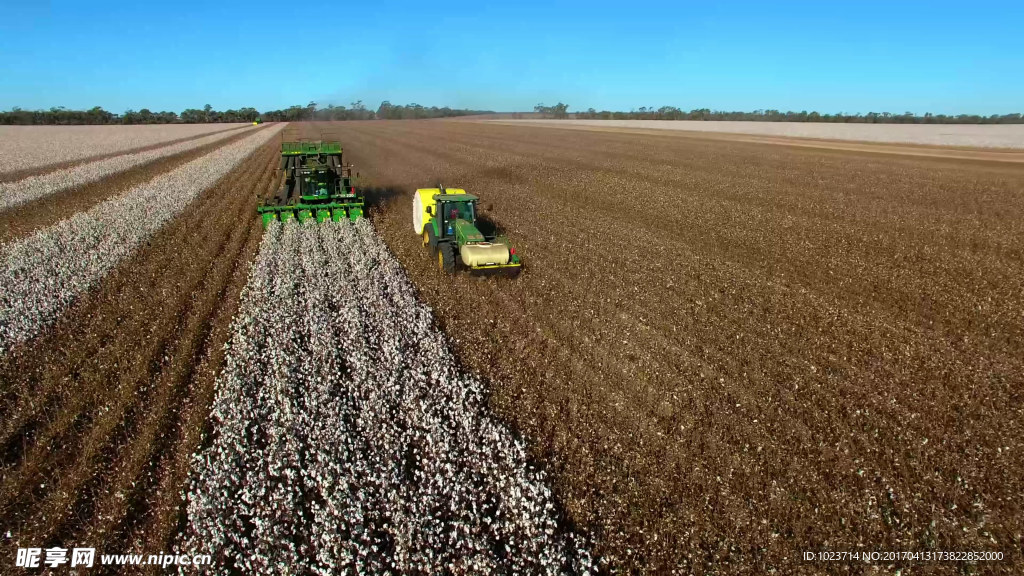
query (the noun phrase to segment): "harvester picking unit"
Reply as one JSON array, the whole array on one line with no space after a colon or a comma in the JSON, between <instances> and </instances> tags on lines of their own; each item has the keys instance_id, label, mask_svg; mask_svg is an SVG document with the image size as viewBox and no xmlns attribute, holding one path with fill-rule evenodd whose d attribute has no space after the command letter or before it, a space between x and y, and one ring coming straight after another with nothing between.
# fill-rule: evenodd
<instances>
[{"instance_id":1,"label":"harvester picking unit","mask_svg":"<svg viewBox=\"0 0 1024 576\"><path fill-rule=\"evenodd\" d=\"M297 142L282 142L280 167L285 173L285 183L273 199L260 204L257 209L265 228L273 220L287 221L295 219L301 222L314 218L319 222L330 220L336 222L346 218L355 221L363 215L365 201L353 185L352 166L343 163L341 143L331 141L301 141Z\"/></svg>"},{"instance_id":2,"label":"harvester picking unit","mask_svg":"<svg viewBox=\"0 0 1024 576\"><path fill-rule=\"evenodd\" d=\"M485 236L478 227L477 214L477 205L479 198L460 189L439 188L417 189L413 199L413 224L415 233L421 237L423 245L430 248L437 259L439 269L446 273L454 272L458 263L475 273L497 273L514 276L520 272L522 265L520 257L503 236Z\"/></svg>"}]
</instances>

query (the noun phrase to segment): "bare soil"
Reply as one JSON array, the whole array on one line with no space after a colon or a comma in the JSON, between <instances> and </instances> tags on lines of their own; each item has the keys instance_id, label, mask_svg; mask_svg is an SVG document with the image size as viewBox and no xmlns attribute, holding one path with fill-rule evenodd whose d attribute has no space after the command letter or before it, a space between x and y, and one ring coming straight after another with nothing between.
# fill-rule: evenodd
<instances>
[{"instance_id":1,"label":"bare soil","mask_svg":"<svg viewBox=\"0 0 1024 576\"><path fill-rule=\"evenodd\" d=\"M534 457L547 466L569 518L592 536L606 566L627 572L806 573L861 571L865 566L803 563L800 553L810 550L999 550L1011 560L972 567L956 564L924 569L1012 573L1022 568L1024 470L1024 169L1015 165L766 145L717 138L675 137L437 121L337 123L325 128L340 134L357 172L398 196L372 212L373 222L440 317L465 363L491 380L492 408L531 441ZM482 196L487 216L506 231L525 259L526 271L515 281L441 276L413 233L410 221L411 191L440 182ZM307 125L311 137L323 126ZM891 570L915 564L896 561Z\"/></svg>"},{"instance_id":2,"label":"bare soil","mask_svg":"<svg viewBox=\"0 0 1024 576\"><path fill-rule=\"evenodd\" d=\"M180 492L187 477L190 455L200 446L231 321L262 231L254 212L258 200L278 187L277 162L278 143L275 138L205 193L70 310L52 330L17 349L0 362L0 530L15 533L10 546L89 545L99 550L155 553L170 550L182 519Z\"/></svg>"}]
</instances>

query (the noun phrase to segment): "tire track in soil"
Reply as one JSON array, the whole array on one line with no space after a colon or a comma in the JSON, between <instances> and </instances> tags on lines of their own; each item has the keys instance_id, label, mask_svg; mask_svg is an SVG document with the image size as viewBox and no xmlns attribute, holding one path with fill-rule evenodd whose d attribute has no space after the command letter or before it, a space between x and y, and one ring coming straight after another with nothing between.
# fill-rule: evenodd
<instances>
[{"instance_id":1,"label":"tire track in soil","mask_svg":"<svg viewBox=\"0 0 1024 576\"><path fill-rule=\"evenodd\" d=\"M102 284L68 311L53 328L0 359L0 381L7 383L1 393L12 400L3 410L6 426L0 482L0 515L3 527L17 533L15 541L34 546L72 542L75 535L88 535L110 543L144 525L165 537L174 531L177 486L166 479L185 477L188 458L180 458L196 448L208 412L212 383L249 262L255 252L261 232L255 213L256 201L276 189L277 140L273 139L243 162L149 240L145 248L120 265Z\"/></svg>"},{"instance_id":2,"label":"tire track in soil","mask_svg":"<svg viewBox=\"0 0 1024 576\"><path fill-rule=\"evenodd\" d=\"M75 166L118 156L143 152L202 138L214 134L242 130L251 126L250 124L221 131L209 132L136 148L67 161L18 171L0 174L0 182L16 181L28 177L69 168Z\"/></svg>"},{"instance_id":3,"label":"tire track in soil","mask_svg":"<svg viewBox=\"0 0 1024 576\"><path fill-rule=\"evenodd\" d=\"M0 245L19 239L82 211L86 211L97 204L182 165L266 128L261 127L251 131L244 131L220 141L210 143L204 146L155 160L120 173L111 175L100 180L65 190L4 210L0 210Z\"/></svg>"}]
</instances>

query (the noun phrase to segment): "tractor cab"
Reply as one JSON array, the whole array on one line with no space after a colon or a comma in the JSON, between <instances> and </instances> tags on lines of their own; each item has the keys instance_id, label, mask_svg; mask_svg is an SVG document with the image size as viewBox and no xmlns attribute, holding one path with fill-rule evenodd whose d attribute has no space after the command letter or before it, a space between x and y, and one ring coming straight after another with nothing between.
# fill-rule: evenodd
<instances>
[{"instance_id":1,"label":"tractor cab","mask_svg":"<svg viewBox=\"0 0 1024 576\"><path fill-rule=\"evenodd\" d=\"M351 177L344 175L340 175L327 164L318 159L310 158L297 171L301 178L302 185L301 200L308 202L323 200L331 196L347 194L351 185Z\"/></svg>"},{"instance_id":2,"label":"tractor cab","mask_svg":"<svg viewBox=\"0 0 1024 576\"><path fill-rule=\"evenodd\" d=\"M434 197L436 203L434 208L435 218L440 225L436 231L438 238L455 236L458 229L476 225L476 205L478 198L468 194L439 194Z\"/></svg>"}]
</instances>

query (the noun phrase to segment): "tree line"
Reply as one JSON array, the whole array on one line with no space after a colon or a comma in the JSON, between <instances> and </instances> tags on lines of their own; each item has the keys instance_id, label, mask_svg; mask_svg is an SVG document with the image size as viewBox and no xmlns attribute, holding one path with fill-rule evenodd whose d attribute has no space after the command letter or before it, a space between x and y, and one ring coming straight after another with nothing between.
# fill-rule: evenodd
<instances>
[{"instance_id":1,"label":"tree line","mask_svg":"<svg viewBox=\"0 0 1024 576\"><path fill-rule=\"evenodd\" d=\"M264 112L262 118L268 121L327 121L389 119L422 119L461 116L491 113L491 111L484 111L443 107L426 107L418 104L398 105L392 104L388 101L383 101L376 111L369 110L361 100L351 103L350 107L329 105L321 107L315 102L311 102L305 106L294 105L286 109Z\"/></svg>"},{"instance_id":2,"label":"tree line","mask_svg":"<svg viewBox=\"0 0 1024 576\"><path fill-rule=\"evenodd\" d=\"M113 125L191 123L229 123L252 122L259 118L260 114L256 109L248 107L237 110L216 111L208 104L202 109L187 109L179 113L164 111L154 112L146 108L137 111L130 109L121 114L112 113L98 106L87 110L70 110L63 107L54 107L48 110L26 110L16 107L7 112L0 112L0 124L13 125Z\"/></svg>"},{"instance_id":3,"label":"tree line","mask_svg":"<svg viewBox=\"0 0 1024 576\"><path fill-rule=\"evenodd\" d=\"M565 119L569 117L569 113L567 112L569 105L560 102L553 106L546 106L542 103L536 105L534 108L535 113L538 113L545 117L561 119Z\"/></svg>"},{"instance_id":4,"label":"tree line","mask_svg":"<svg viewBox=\"0 0 1024 576\"><path fill-rule=\"evenodd\" d=\"M0 113L0 125L89 125L199 123L232 123L261 121L324 121L384 119L417 119L447 117L489 113L488 111L431 107L425 107L418 104L394 105L387 101L382 102L377 111L370 110L360 101L351 103L350 107L329 105L321 107L314 101L305 106L295 105L285 109L260 112L254 108L247 107L236 110L216 111L208 104L201 109L190 108L178 113L166 111L154 112L145 108L137 111L129 109L122 114L111 113L98 106L87 110L70 110L63 107L55 107L48 110L26 110L16 107L9 111Z\"/></svg>"},{"instance_id":5,"label":"tree line","mask_svg":"<svg viewBox=\"0 0 1024 576\"><path fill-rule=\"evenodd\" d=\"M23 110L16 107L9 111L0 113L0 124L13 125L138 124L203 123L232 123L262 121L329 121L385 119L427 119L492 113L491 111L422 106L418 104L398 105L383 101L376 111L369 109L359 100L347 107L331 105L322 108L314 101L304 106L294 105L286 109L260 112L252 107L222 111L213 110L209 103L201 109L188 108L180 113L165 111L154 112L148 109L128 110L121 114L112 113L98 106L87 110L70 110L63 107L55 107L48 110ZM568 112L569 105L560 102L552 106L537 104L533 111L543 117L559 119L640 120L692 120L794 122L938 124L1024 124L1024 116L1020 113L994 115L961 114L957 115L872 112L865 114L834 114L802 111L756 110L751 112L737 111L721 111L704 108L687 111L672 106L644 107L627 112L590 109L572 113Z\"/></svg>"},{"instance_id":6,"label":"tree line","mask_svg":"<svg viewBox=\"0 0 1024 576\"><path fill-rule=\"evenodd\" d=\"M394 105L387 101L383 101L376 112L376 117L382 119L419 119L453 117L494 113L493 111L462 109L446 107L425 107L415 103L406 105Z\"/></svg>"},{"instance_id":7,"label":"tree line","mask_svg":"<svg viewBox=\"0 0 1024 576\"><path fill-rule=\"evenodd\" d=\"M545 107L542 103L535 107L535 111L548 118L567 118L609 120L676 120L733 121L798 122L867 123L926 124L1024 124L1024 116L1020 113L984 116L975 114L948 115L927 113L920 115L910 112L895 114L887 112L874 112L850 114L839 113L835 114L802 111L756 110L751 112L735 111L718 111L704 108L687 111L671 106L665 106L658 108L644 107L628 112L589 109L581 112L567 113L567 105L561 103L552 107Z\"/></svg>"},{"instance_id":8,"label":"tree line","mask_svg":"<svg viewBox=\"0 0 1024 576\"><path fill-rule=\"evenodd\" d=\"M323 108L319 107L316 102L310 102L306 106L294 105L286 109L266 111L261 116L264 121L287 121L291 122L302 121L333 121L374 119L374 113L366 108L362 101L352 102L351 107L329 105Z\"/></svg>"}]
</instances>

